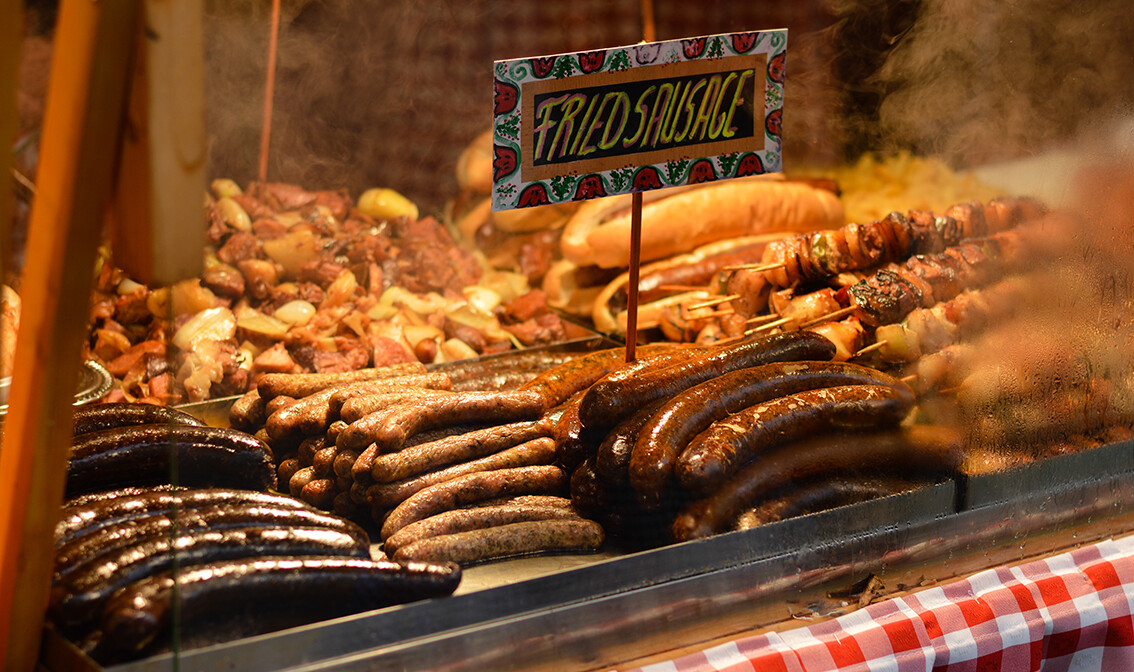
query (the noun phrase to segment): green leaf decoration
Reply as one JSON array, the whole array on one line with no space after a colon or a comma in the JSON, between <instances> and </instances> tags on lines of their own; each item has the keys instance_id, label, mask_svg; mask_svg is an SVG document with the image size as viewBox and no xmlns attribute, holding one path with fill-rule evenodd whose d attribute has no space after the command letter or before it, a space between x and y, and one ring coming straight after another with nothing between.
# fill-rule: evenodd
<instances>
[{"instance_id":1,"label":"green leaf decoration","mask_svg":"<svg viewBox=\"0 0 1134 672\"><path fill-rule=\"evenodd\" d=\"M720 170L720 174L725 175L731 175L738 159L740 153L732 153L728 154L725 154L718 157L718 165Z\"/></svg>"},{"instance_id":2,"label":"green leaf decoration","mask_svg":"<svg viewBox=\"0 0 1134 672\"><path fill-rule=\"evenodd\" d=\"M625 187L629 185L632 178L633 172L633 168L624 168L626 169L615 170L611 171L610 176L612 190L618 192L622 191Z\"/></svg>"},{"instance_id":3,"label":"green leaf decoration","mask_svg":"<svg viewBox=\"0 0 1134 672\"><path fill-rule=\"evenodd\" d=\"M715 37L711 42L707 50L706 54L708 58L714 58L723 56L724 50L723 40L719 37Z\"/></svg>"},{"instance_id":4,"label":"green leaf decoration","mask_svg":"<svg viewBox=\"0 0 1134 672\"><path fill-rule=\"evenodd\" d=\"M609 63L608 71L620 71L628 69L630 66L630 61L628 53L624 50L620 50L614 54Z\"/></svg>"},{"instance_id":5,"label":"green leaf decoration","mask_svg":"<svg viewBox=\"0 0 1134 672\"><path fill-rule=\"evenodd\" d=\"M552 71L552 75L557 78L563 78L573 75L577 69L574 58L567 56L562 56L557 59Z\"/></svg>"},{"instance_id":6,"label":"green leaf decoration","mask_svg":"<svg viewBox=\"0 0 1134 672\"><path fill-rule=\"evenodd\" d=\"M564 176L556 176L551 179L551 189L555 196L556 201L566 200L573 189L578 177L570 174Z\"/></svg>"},{"instance_id":7,"label":"green leaf decoration","mask_svg":"<svg viewBox=\"0 0 1134 672\"><path fill-rule=\"evenodd\" d=\"M509 116L501 122L496 125L496 132L500 135L518 141L520 129L520 115L518 112Z\"/></svg>"},{"instance_id":8,"label":"green leaf decoration","mask_svg":"<svg viewBox=\"0 0 1134 672\"><path fill-rule=\"evenodd\" d=\"M668 161L665 168L667 176L667 182L672 185L679 184L682 177L686 171L689 163L688 159L678 159L680 160Z\"/></svg>"}]
</instances>

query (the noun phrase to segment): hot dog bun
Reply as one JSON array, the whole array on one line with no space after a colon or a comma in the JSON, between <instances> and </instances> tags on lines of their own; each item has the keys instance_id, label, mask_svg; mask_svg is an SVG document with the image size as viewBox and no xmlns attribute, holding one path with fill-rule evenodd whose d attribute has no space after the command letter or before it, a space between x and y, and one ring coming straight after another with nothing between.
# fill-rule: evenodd
<instances>
[{"instance_id":1,"label":"hot dog bun","mask_svg":"<svg viewBox=\"0 0 1134 672\"><path fill-rule=\"evenodd\" d=\"M682 253L717 240L770 232L796 232L831 228L843 224L844 212L838 197L832 192L801 182L784 180L780 175L763 175L688 188L646 193L642 210L641 261L646 262ZM561 241L563 257L579 266L594 265L610 268L629 266L630 253L630 196L624 195L583 203L567 223Z\"/></svg>"}]
</instances>

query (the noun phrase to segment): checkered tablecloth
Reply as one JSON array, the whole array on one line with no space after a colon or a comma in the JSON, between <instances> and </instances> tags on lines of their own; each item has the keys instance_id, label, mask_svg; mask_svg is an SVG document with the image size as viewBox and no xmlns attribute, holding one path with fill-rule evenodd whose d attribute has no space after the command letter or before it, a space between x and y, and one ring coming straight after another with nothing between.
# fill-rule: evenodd
<instances>
[{"instance_id":1,"label":"checkered tablecloth","mask_svg":"<svg viewBox=\"0 0 1134 672\"><path fill-rule=\"evenodd\" d=\"M634 672L862 671L916 671L969 672L999 671L1088 672L1134 672L1134 535L1115 540L1109 540L1038 561L986 570L963 580L879 602L836 619L793 630L741 638L668 661L637 668Z\"/></svg>"}]
</instances>

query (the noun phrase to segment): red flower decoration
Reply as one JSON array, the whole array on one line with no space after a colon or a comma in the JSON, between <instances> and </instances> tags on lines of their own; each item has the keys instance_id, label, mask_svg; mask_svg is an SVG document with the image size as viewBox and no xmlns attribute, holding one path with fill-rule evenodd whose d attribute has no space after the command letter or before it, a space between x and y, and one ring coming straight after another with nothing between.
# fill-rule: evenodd
<instances>
[{"instance_id":1,"label":"red flower decoration","mask_svg":"<svg viewBox=\"0 0 1134 672\"><path fill-rule=\"evenodd\" d=\"M691 166L687 180L687 184L693 184L713 181L717 179L715 171L711 163L708 159L702 159L697 161Z\"/></svg>"},{"instance_id":2,"label":"red flower decoration","mask_svg":"<svg viewBox=\"0 0 1134 672\"><path fill-rule=\"evenodd\" d=\"M498 182L516 170L518 165L518 155L516 151L510 147L498 145L494 145L493 174L493 178L494 182Z\"/></svg>"},{"instance_id":3,"label":"red flower decoration","mask_svg":"<svg viewBox=\"0 0 1134 672\"><path fill-rule=\"evenodd\" d=\"M757 33L738 33L731 36L732 45L734 50L739 53L744 53L753 48L757 41Z\"/></svg>"},{"instance_id":4,"label":"red flower decoration","mask_svg":"<svg viewBox=\"0 0 1134 672\"><path fill-rule=\"evenodd\" d=\"M583 176L578 182L573 200L584 200L599 197L606 197L605 189L600 176L596 174Z\"/></svg>"},{"instance_id":5,"label":"red flower decoration","mask_svg":"<svg viewBox=\"0 0 1134 672\"><path fill-rule=\"evenodd\" d=\"M534 75L538 78L547 78L551 73L557 57L551 56L550 57L532 58L530 62Z\"/></svg>"},{"instance_id":6,"label":"red flower decoration","mask_svg":"<svg viewBox=\"0 0 1134 672\"><path fill-rule=\"evenodd\" d=\"M497 116L509 113L515 109L518 97L518 92L515 87L499 80L494 80L494 115Z\"/></svg>"},{"instance_id":7,"label":"red flower decoration","mask_svg":"<svg viewBox=\"0 0 1134 672\"><path fill-rule=\"evenodd\" d=\"M765 124L767 133L775 137L780 137L782 130L782 116L783 112L782 107L771 112L766 119Z\"/></svg>"},{"instance_id":8,"label":"red flower decoration","mask_svg":"<svg viewBox=\"0 0 1134 672\"><path fill-rule=\"evenodd\" d=\"M580 67L583 73L590 73L598 71L602 67L605 57L605 51L601 50L587 53L580 53L578 57Z\"/></svg>"},{"instance_id":9,"label":"red flower decoration","mask_svg":"<svg viewBox=\"0 0 1134 672\"><path fill-rule=\"evenodd\" d=\"M759 156L754 153L747 153L738 162L735 177L742 177L752 175L764 174L766 171Z\"/></svg>"},{"instance_id":10,"label":"red flower decoration","mask_svg":"<svg viewBox=\"0 0 1134 672\"><path fill-rule=\"evenodd\" d=\"M637 192L641 192L661 188L662 184L660 174L657 169L652 166L644 166L636 171L632 180L633 190Z\"/></svg>"},{"instance_id":11,"label":"red flower decoration","mask_svg":"<svg viewBox=\"0 0 1134 672\"><path fill-rule=\"evenodd\" d=\"M783 84L786 70L785 55L786 52L782 52L770 60L768 67L768 75L771 80Z\"/></svg>"},{"instance_id":12,"label":"red flower decoration","mask_svg":"<svg viewBox=\"0 0 1134 672\"><path fill-rule=\"evenodd\" d=\"M700 57L704 51L707 45L707 39L703 37L682 40L683 50L686 58L693 59Z\"/></svg>"},{"instance_id":13,"label":"red flower decoration","mask_svg":"<svg viewBox=\"0 0 1134 672\"><path fill-rule=\"evenodd\" d=\"M530 207L550 204L550 199L547 193L546 187L541 183L537 183L529 184L520 194L517 204L518 207Z\"/></svg>"}]
</instances>

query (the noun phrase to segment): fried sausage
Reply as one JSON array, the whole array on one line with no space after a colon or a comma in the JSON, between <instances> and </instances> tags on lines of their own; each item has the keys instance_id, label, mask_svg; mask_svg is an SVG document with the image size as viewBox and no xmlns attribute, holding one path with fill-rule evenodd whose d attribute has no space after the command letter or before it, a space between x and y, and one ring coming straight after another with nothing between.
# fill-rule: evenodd
<instances>
[{"instance_id":1,"label":"fried sausage","mask_svg":"<svg viewBox=\"0 0 1134 672\"><path fill-rule=\"evenodd\" d=\"M170 536L160 535L141 544L128 547L119 552L93 558L51 588L50 612L54 621L65 635L72 637L84 635L94 625L102 607L113 594L131 583L158 572L168 570L175 559L184 567L201 563L260 556L336 555L365 558L369 556L369 541L340 531L307 527L274 528L270 527L241 527L214 531L208 530Z\"/></svg>"},{"instance_id":2,"label":"fried sausage","mask_svg":"<svg viewBox=\"0 0 1134 672\"><path fill-rule=\"evenodd\" d=\"M356 523L304 507L271 506L246 502L160 512L120 521L95 528L74 536L56 549L54 581L58 582L70 572L97 555L104 555L157 536L194 531L256 526L273 527L306 526L338 530L360 538L366 538L366 534Z\"/></svg>"},{"instance_id":3,"label":"fried sausage","mask_svg":"<svg viewBox=\"0 0 1134 672\"><path fill-rule=\"evenodd\" d=\"M194 638L181 644L190 648L330 619L383 607L453 594L460 582L461 573L457 565L405 564L367 559L299 557L238 560L182 568L175 574L164 572L130 585L107 604L101 623L106 650L119 661L152 654L168 644L172 631L173 609L179 609L184 638ZM265 605L270 605L270 618L265 618Z\"/></svg>"},{"instance_id":4,"label":"fried sausage","mask_svg":"<svg viewBox=\"0 0 1134 672\"><path fill-rule=\"evenodd\" d=\"M260 396L257 389L252 389L234 401L229 411L229 424L234 428L249 432L253 432L264 425L267 417L265 410L266 404Z\"/></svg>"},{"instance_id":5,"label":"fried sausage","mask_svg":"<svg viewBox=\"0 0 1134 672\"><path fill-rule=\"evenodd\" d=\"M810 389L857 384L880 384L905 387L899 380L874 369L854 364L833 362L777 362L729 372L687 389L664 403L654 415L642 424L631 454L629 476L633 487L645 501L653 500L672 476L677 458L694 437L714 422L762 402Z\"/></svg>"},{"instance_id":6,"label":"fried sausage","mask_svg":"<svg viewBox=\"0 0 1134 672\"><path fill-rule=\"evenodd\" d=\"M659 400L643 407L619 423L609 431L599 444L594 457L594 467L598 475L605 480L614 483L628 483L630 465L633 449L645 426L657 412L664 402Z\"/></svg>"},{"instance_id":7,"label":"fried sausage","mask_svg":"<svg viewBox=\"0 0 1134 672\"><path fill-rule=\"evenodd\" d=\"M397 506L386 518L381 530L381 539L385 539L406 525L443 511L468 505L491 498L522 494L563 494L567 491L568 479L566 472L557 466L527 466L466 474L425 488L412 495Z\"/></svg>"},{"instance_id":8,"label":"fried sausage","mask_svg":"<svg viewBox=\"0 0 1134 672\"><path fill-rule=\"evenodd\" d=\"M730 529L741 530L749 529L773 522L828 509L849 505L910 490L925 482L905 477L849 476L840 474L812 479L808 483L788 485L783 494L762 502L756 506L741 512L731 524Z\"/></svg>"},{"instance_id":9,"label":"fried sausage","mask_svg":"<svg viewBox=\"0 0 1134 672\"><path fill-rule=\"evenodd\" d=\"M518 522L554 519L580 519L579 515L570 508L562 506L540 506L508 504L501 504L446 511L408 525L397 532L384 542L383 549L389 556L394 556L398 549L420 540L442 535L481 529Z\"/></svg>"},{"instance_id":10,"label":"fried sausage","mask_svg":"<svg viewBox=\"0 0 1134 672\"><path fill-rule=\"evenodd\" d=\"M519 555L546 552L571 552L596 551L602 544L604 536L602 527L595 521L562 519L519 522L478 530L443 535L420 540L399 548L392 558L398 562L424 561L437 562L450 561L465 565Z\"/></svg>"},{"instance_id":11,"label":"fried sausage","mask_svg":"<svg viewBox=\"0 0 1134 672\"><path fill-rule=\"evenodd\" d=\"M247 504L272 507L311 508L294 498L278 494L239 489L211 488L198 489L157 487L146 489L127 489L119 493L101 492L94 497L81 496L68 501L63 507L60 520L56 525L54 535L57 547L78 535L102 526L114 524L126 519L158 513L168 513L174 510L188 510L201 507L225 505L232 506Z\"/></svg>"},{"instance_id":12,"label":"fried sausage","mask_svg":"<svg viewBox=\"0 0 1134 672\"><path fill-rule=\"evenodd\" d=\"M579 418L579 406L585 391L574 394L567 402L558 407L559 415L555 418L553 434L556 445L556 462L570 471L595 450L602 436L596 432L586 432ZM544 417L552 418L553 414Z\"/></svg>"},{"instance_id":13,"label":"fried sausage","mask_svg":"<svg viewBox=\"0 0 1134 672\"><path fill-rule=\"evenodd\" d=\"M287 396L299 399L321 391L329 387L350 383L399 377L409 374L419 374L426 373L425 365L418 362L408 362L383 367L362 369L337 373L300 373L296 374L274 373L263 374L257 381L257 388L262 398L267 402L278 396Z\"/></svg>"},{"instance_id":14,"label":"fried sausage","mask_svg":"<svg viewBox=\"0 0 1134 672\"><path fill-rule=\"evenodd\" d=\"M331 395L329 402L329 414L332 419L339 417L342 406L348 400L360 397L412 389L449 391L452 387L452 382L448 375L438 372L426 372L428 373L406 375L395 378L361 382L352 384Z\"/></svg>"},{"instance_id":15,"label":"fried sausage","mask_svg":"<svg viewBox=\"0 0 1134 672\"><path fill-rule=\"evenodd\" d=\"M960 434L950 428L915 425L909 428L870 432L848 432L815 438L774 448L745 466L712 494L689 505L675 519L672 529L673 538L680 541L704 537L727 530L731 522L760 496L789 484L822 474L838 474L850 470L922 475L950 473L958 469L964 454Z\"/></svg>"},{"instance_id":16,"label":"fried sausage","mask_svg":"<svg viewBox=\"0 0 1134 672\"><path fill-rule=\"evenodd\" d=\"M378 483L387 483L408 478L455 463L468 461L501 451L549 434L550 430L546 423L537 420L512 423L483 429L405 448L398 452L377 456L371 470L372 478Z\"/></svg>"},{"instance_id":17,"label":"fried sausage","mask_svg":"<svg viewBox=\"0 0 1134 672\"><path fill-rule=\"evenodd\" d=\"M598 381L588 389L580 405L579 414L584 427L599 429L612 427L641 406L660 399L667 399L690 387L730 371L780 361L803 360L830 360L835 354L835 345L821 335L807 331L796 331L754 338L735 344L714 347L686 358L681 362L655 370L647 370L636 376L606 382Z\"/></svg>"},{"instance_id":18,"label":"fried sausage","mask_svg":"<svg viewBox=\"0 0 1134 672\"><path fill-rule=\"evenodd\" d=\"M77 436L93 432L139 425L158 424L173 424L195 426L204 426L204 422L188 413L174 408L139 402L118 402L83 405L76 407L73 413L73 435Z\"/></svg>"},{"instance_id":19,"label":"fried sausage","mask_svg":"<svg viewBox=\"0 0 1134 672\"><path fill-rule=\"evenodd\" d=\"M316 452L313 456L311 465L316 476L322 478L334 478L333 464L338 452L338 447L334 445L330 445Z\"/></svg>"},{"instance_id":20,"label":"fried sausage","mask_svg":"<svg viewBox=\"0 0 1134 672\"><path fill-rule=\"evenodd\" d=\"M551 465L555 459L556 449L554 440L547 437L535 439L484 457L472 460L398 481L374 484L366 488L364 501L375 507L388 508L395 506L417 492L427 487L459 476L476 472L539 465Z\"/></svg>"},{"instance_id":21,"label":"fried sausage","mask_svg":"<svg viewBox=\"0 0 1134 672\"><path fill-rule=\"evenodd\" d=\"M176 464L179 484L194 487L237 487L264 491L276 486L276 474L269 447L254 437L238 430L219 427L159 424L123 427L92 432L76 437L70 449L66 490L68 498L83 493L132 485L144 486L169 482L171 470Z\"/></svg>"},{"instance_id":22,"label":"fried sausage","mask_svg":"<svg viewBox=\"0 0 1134 672\"><path fill-rule=\"evenodd\" d=\"M446 390L440 390L411 388L398 391L362 396L345 401L339 411L339 418L348 425L366 416L402 403L423 397L453 394L453 392Z\"/></svg>"},{"instance_id":23,"label":"fried sausage","mask_svg":"<svg viewBox=\"0 0 1134 672\"><path fill-rule=\"evenodd\" d=\"M899 424L913 407L914 397L912 390L899 381L897 385L851 385L809 390L763 402L714 423L696 437L679 456L674 470L681 487L694 492L709 492L721 485L741 466L773 446L822 432L837 429L883 428Z\"/></svg>"},{"instance_id":24,"label":"fried sausage","mask_svg":"<svg viewBox=\"0 0 1134 672\"><path fill-rule=\"evenodd\" d=\"M325 478L313 478L304 485L300 491L299 498L316 508L325 511L330 511L333 505L334 498L338 493L333 480Z\"/></svg>"},{"instance_id":25,"label":"fried sausage","mask_svg":"<svg viewBox=\"0 0 1134 672\"><path fill-rule=\"evenodd\" d=\"M594 352L571 360L546 371L522 386L520 390L531 390L540 394L544 401L544 408L549 410L563 403L576 393L583 391L605 375L625 364L625 348L612 348ZM665 343L659 343L639 346L635 352L640 359L661 351L677 347L677 344Z\"/></svg>"},{"instance_id":26,"label":"fried sausage","mask_svg":"<svg viewBox=\"0 0 1134 672\"><path fill-rule=\"evenodd\" d=\"M399 404L384 411L367 416L351 424L339 437L338 443L344 448L359 450L375 444L379 453L393 452L401 448L409 437L424 430L490 419L497 423L537 419L543 412L543 397L531 390L504 392L466 392L449 395L424 398Z\"/></svg>"}]
</instances>

